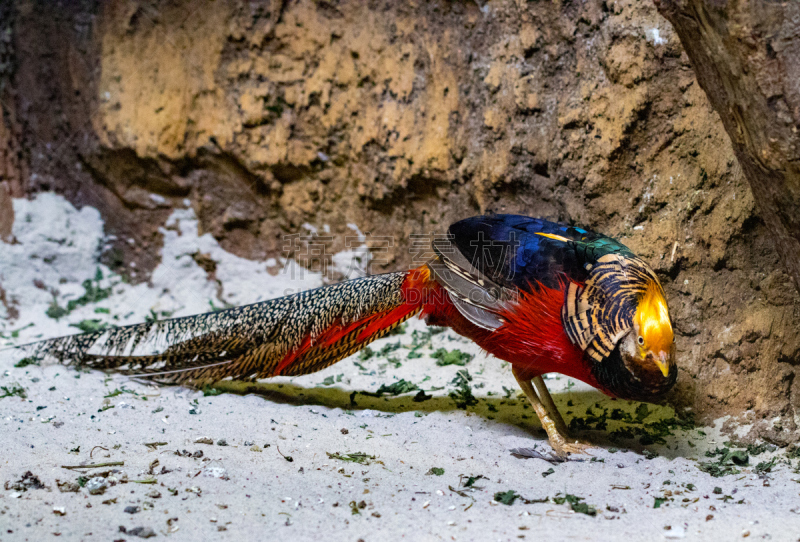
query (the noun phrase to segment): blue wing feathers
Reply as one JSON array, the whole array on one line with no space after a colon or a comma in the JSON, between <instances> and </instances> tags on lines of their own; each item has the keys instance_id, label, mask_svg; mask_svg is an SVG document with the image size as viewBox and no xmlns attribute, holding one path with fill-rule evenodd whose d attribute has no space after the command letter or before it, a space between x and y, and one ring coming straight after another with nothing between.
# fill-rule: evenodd
<instances>
[{"instance_id":1,"label":"blue wing feathers","mask_svg":"<svg viewBox=\"0 0 800 542\"><path fill-rule=\"evenodd\" d=\"M470 263L488 277L502 285L528 290L530 285L537 282L556 289L565 277L582 283L587 275L586 264L592 264L603 255L614 252L628 255L632 252L621 243L609 237L582 228L519 215L493 215L473 217L457 222L450 227L449 233L453 235L453 242Z\"/></svg>"}]
</instances>

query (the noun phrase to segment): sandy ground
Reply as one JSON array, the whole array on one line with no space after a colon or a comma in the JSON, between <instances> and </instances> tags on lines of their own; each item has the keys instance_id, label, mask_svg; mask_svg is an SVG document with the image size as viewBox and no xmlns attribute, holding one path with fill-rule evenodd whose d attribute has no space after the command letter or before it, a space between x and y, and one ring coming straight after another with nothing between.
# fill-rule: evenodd
<instances>
[{"instance_id":1,"label":"sandy ground","mask_svg":"<svg viewBox=\"0 0 800 542\"><path fill-rule=\"evenodd\" d=\"M579 435L597 445L590 455L564 463L512 455L511 449L534 448L547 457L550 448L536 418L518 393L508 365L480 353L473 345L446 331L430 335L420 321L411 321L403 332L374 343L371 356L353 356L322 372L299 378L280 378L248 386L229 384L204 392L180 387L156 387L121 376L57 366L15 366L23 356L15 350L0 353L0 428L4 433L0 466L0 540L135 540L148 535L179 540L217 539L342 540L662 540L800 539L800 459L784 451L739 448L735 458L712 454L729 440L713 428L680 423L673 410L611 400L584 385L556 376L547 381L567 422L594 428ZM152 311L180 315L203 311L226 300L240 304L319 284L321 277L306 273L300 281L295 268L273 277L265 265L242 261L222 252L209 236L197 237L191 211L181 211L165 234L164 262L149 285L129 286L95 261L103 242L101 222L93 209L75 210L58 197L44 194L32 202L15 200L17 244L0 246L0 281L8 306L0 312L0 346L73 332L87 318L117 324L139 321ZM85 281L99 277L97 288L111 287L108 297L78 305L56 321L45 314L54 301L59 307L86 296ZM212 283L188 255L200 249L218 262L217 282ZM455 351L475 356L463 365L436 365ZM65 467L99 463L114 465L75 469ZM380 387L395 384L390 393L376 394ZM417 388L401 394L403 382ZM467 370L471 382L457 375Z\"/></svg>"}]
</instances>

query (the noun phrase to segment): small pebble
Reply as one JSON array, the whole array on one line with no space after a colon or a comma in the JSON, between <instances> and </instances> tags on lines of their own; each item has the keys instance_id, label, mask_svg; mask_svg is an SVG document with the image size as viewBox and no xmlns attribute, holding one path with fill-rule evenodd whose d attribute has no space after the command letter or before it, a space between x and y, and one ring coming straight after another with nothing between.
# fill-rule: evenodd
<instances>
[{"instance_id":1,"label":"small pebble","mask_svg":"<svg viewBox=\"0 0 800 542\"><path fill-rule=\"evenodd\" d=\"M141 508L137 506L126 506L124 510L125 513L134 514L141 512Z\"/></svg>"},{"instance_id":2,"label":"small pebble","mask_svg":"<svg viewBox=\"0 0 800 542\"><path fill-rule=\"evenodd\" d=\"M207 437L199 437L201 438L197 438L194 442L198 444L206 444L213 445L213 441L211 438Z\"/></svg>"},{"instance_id":3,"label":"small pebble","mask_svg":"<svg viewBox=\"0 0 800 542\"><path fill-rule=\"evenodd\" d=\"M217 445L220 446L228 446L228 444L226 440L225 439L221 439L217 441Z\"/></svg>"},{"instance_id":4,"label":"small pebble","mask_svg":"<svg viewBox=\"0 0 800 542\"><path fill-rule=\"evenodd\" d=\"M225 480L228 480L227 470L219 464L208 464L203 470L203 476L217 478Z\"/></svg>"},{"instance_id":5,"label":"small pebble","mask_svg":"<svg viewBox=\"0 0 800 542\"><path fill-rule=\"evenodd\" d=\"M108 486L107 482L104 478L100 477L95 477L86 482L85 487L90 494L95 495L100 495L104 493Z\"/></svg>"},{"instance_id":6,"label":"small pebble","mask_svg":"<svg viewBox=\"0 0 800 542\"><path fill-rule=\"evenodd\" d=\"M141 538L148 538L156 536L156 534L151 527L138 527L131 529L127 530L123 530L123 527L120 527L120 531L133 536L137 536Z\"/></svg>"},{"instance_id":7,"label":"small pebble","mask_svg":"<svg viewBox=\"0 0 800 542\"><path fill-rule=\"evenodd\" d=\"M665 537L669 539L680 539L686 537L686 532L683 526L675 526L670 529L668 533L665 534Z\"/></svg>"}]
</instances>

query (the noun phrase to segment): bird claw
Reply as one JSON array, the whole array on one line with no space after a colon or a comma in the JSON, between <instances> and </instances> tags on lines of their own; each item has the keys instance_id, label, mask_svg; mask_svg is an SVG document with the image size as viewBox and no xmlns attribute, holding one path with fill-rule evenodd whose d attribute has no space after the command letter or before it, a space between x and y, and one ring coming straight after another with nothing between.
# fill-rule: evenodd
<instances>
[{"instance_id":1,"label":"bird claw","mask_svg":"<svg viewBox=\"0 0 800 542\"><path fill-rule=\"evenodd\" d=\"M559 434L556 438L550 437L550 444L554 451L559 457L566 458L574 454L585 454L591 456L593 455L588 450L594 447L590 443L574 439L569 439Z\"/></svg>"}]
</instances>

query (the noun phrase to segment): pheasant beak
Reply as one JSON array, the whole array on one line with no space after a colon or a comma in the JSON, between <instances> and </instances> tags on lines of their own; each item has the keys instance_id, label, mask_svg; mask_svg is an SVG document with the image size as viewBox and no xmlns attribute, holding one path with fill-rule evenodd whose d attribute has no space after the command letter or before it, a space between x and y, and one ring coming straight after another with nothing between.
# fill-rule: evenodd
<instances>
[{"instance_id":1,"label":"pheasant beak","mask_svg":"<svg viewBox=\"0 0 800 542\"><path fill-rule=\"evenodd\" d=\"M662 350L655 359L655 363L661 371L664 377L668 377L669 373L669 354Z\"/></svg>"}]
</instances>

